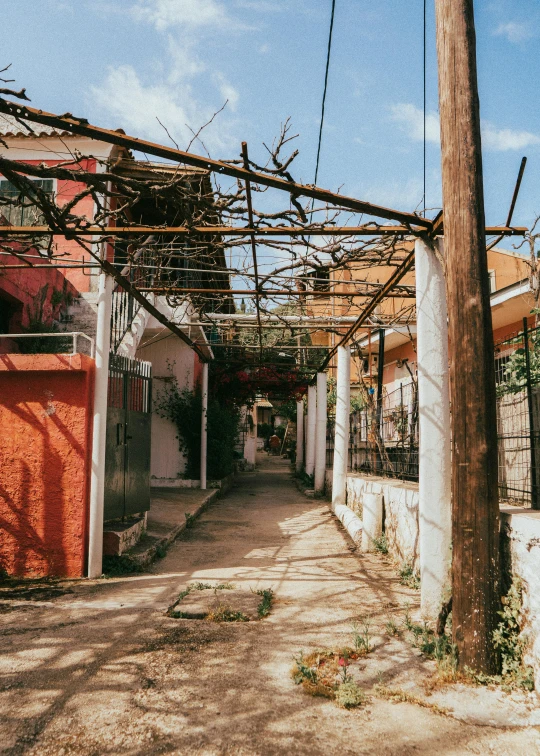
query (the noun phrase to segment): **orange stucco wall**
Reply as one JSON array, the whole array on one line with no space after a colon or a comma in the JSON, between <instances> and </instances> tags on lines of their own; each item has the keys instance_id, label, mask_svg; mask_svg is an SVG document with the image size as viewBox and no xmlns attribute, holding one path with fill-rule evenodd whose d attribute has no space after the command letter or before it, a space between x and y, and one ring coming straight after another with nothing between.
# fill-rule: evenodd
<instances>
[{"instance_id":1,"label":"orange stucco wall","mask_svg":"<svg viewBox=\"0 0 540 756\"><path fill-rule=\"evenodd\" d=\"M0 567L9 574L28 577L49 575L75 577L84 576L86 563L93 393L94 360L82 355L36 355L0 354L0 425L2 429L0 445Z\"/></svg>"}]
</instances>

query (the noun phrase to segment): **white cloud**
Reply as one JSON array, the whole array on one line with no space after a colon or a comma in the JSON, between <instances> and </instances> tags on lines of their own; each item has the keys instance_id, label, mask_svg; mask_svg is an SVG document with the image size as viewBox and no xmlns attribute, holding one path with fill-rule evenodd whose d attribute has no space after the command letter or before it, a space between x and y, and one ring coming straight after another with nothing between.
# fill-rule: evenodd
<instances>
[{"instance_id":1,"label":"white cloud","mask_svg":"<svg viewBox=\"0 0 540 756\"><path fill-rule=\"evenodd\" d=\"M152 67L152 75L144 77L132 64L110 67L102 83L91 88L90 94L98 108L114 127L123 127L126 131L161 142L168 142L169 138L158 120L162 122L178 145L185 149L196 131L204 124L227 102L227 106L205 130L201 137L206 147L212 151L229 149L233 142L232 135L235 125L228 114L236 109L240 94L221 71L199 58L200 34L192 33L194 27L218 25L222 28L228 21L222 4L216 0L138 0L138 4L131 9L137 21L153 23L166 42L163 46L165 62ZM175 31L167 32L168 27L180 25ZM201 151L201 144L194 146L195 151Z\"/></svg>"},{"instance_id":2,"label":"white cloud","mask_svg":"<svg viewBox=\"0 0 540 756\"><path fill-rule=\"evenodd\" d=\"M223 3L218 0L138 0L137 4L131 7L131 12L135 19L141 21L153 24L158 31L164 31L174 26L179 26L183 28L220 27L236 25L226 11Z\"/></svg>"},{"instance_id":3,"label":"white cloud","mask_svg":"<svg viewBox=\"0 0 540 756\"><path fill-rule=\"evenodd\" d=\"M493 33L496 36L504 36L512 43L517 44L533 37L534 33L526 23L521 22L509 21L511 22L501 23Z\"/></svg>"},{"instance_id":4,"label":"white cloud","mask_svg":"<svg viewBox=\"0 0 540 756\"><path fill-rule=\"evenodd\" d=\"M530 132L507 129L499 129L487 122L483 122L482 127L482 143L485 148L495 151L500 151L521 150L527 147L540 144L540 137Z\"/></svg>"},{"instance_id":5,"label":"white cloud","mask_svg":"<svg viewBox=\"0 0 540 756\"><path fill-rule=\"evenodd\" d=\"M214 74L214 80L220 91L223 101L228 101L228 104L233 111L235 110L239 99L239 93L225 78L222 73L218 73Z\"/></svg>"},{"instance_id":6,"label":"white cloud","mask_svg":"<svg viewBox=\"0 0 540 756\"><path fill-rule=\"evenodd\" d=\"M499 151L521 150L528 147L540 144L540 136L527 131L507 129L500 129L488 122L482 121L482 145L486 150ZM423 111L410 103L401 103L392 107L392 119L401 125L412 141L423 141ZM437 113L432 111L427 114L426 123L426 141L434 144L440 142L439 117Z\"/></svg>"},{"instance_id":7,"label":"white cloud","mask_svg":"<svg viewBox=\"0 0 540 756\"><path fill-rule=\"evenodd\" d=\"M387 181L384 185L373 185L361 190L360 197L364 197L374 204L387 207L399 208L404 210L413 211L419 208L421 204L423 192L423 184L421 180L416 178L411 178L403 182L398 180Z\"/></svg>"},{"instance_id":8,"label":"white cloud","mask_svg":"<svg viewBox=\"0 0 540 756\"><path fill-rule=\"evenodd\" d=\"M195 131L210 119L219 106L215 107L204 105L194 96L189 78L180 79L177 75L173 86L168 79L150 84L143 83L134 68L129 65L121 65L117 67L111 67L102 85L91 89L92 96L98 108L102 110L115 127L122 126L127 132L164 143L168 141L167 135L157 119L162 122L178 145L184 149L193 137L189 127ZM209 150L223 149L230 146L231 123L221 114L203 133L202 138ZM224 84L220 84L219 89L222 98Z\"/></svg>"},{"instance_id":9,"label":"white cloud","mask_svg":"<svg viewBox=\"0 0 540 756\"><path fill-rule=\"evenodd\" d=\"M423 111L410 103L401 103L396 105L392 106L392 119L401 124L404 129L413 141L423 141L424 136L423 129ZM433 143L439 143L440 139L439 123L439 119L436 112L428 112L426 119L426 141Z\"/></svg>"}]
</instances>

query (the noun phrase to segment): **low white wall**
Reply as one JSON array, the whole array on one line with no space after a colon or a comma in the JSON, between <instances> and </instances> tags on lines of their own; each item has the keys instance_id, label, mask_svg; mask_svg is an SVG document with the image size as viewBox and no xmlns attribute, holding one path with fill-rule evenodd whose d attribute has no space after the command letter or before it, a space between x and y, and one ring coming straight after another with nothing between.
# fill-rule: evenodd
<instances>
[{"instance_id":1,"label":"low white wall","mask_svg":"<svg viewBox=\"0 0 540 756\"><path fill-rule=\"evenodd\" d=\"M530 645L526 660L535 670L535 688L540 691L540 511L507 507L501 509L501 548L504 577L508 585L512 577L517 577L521 580L523 588L523 610L524 626L523 633L528 637Z\"/></svg>"},{"instance_id":2,"label":"low white wall","mask_svg":"<svg viewBox=\"0 0 540 756\"><path fill-rule=\"evenodd\" d=\"M418 539L419 535L418 524L418 484L411 483L385 478L355 474L348 474L347 479L347 504L362 520L362 498L364 493L379 493L383 495L383 522L390 554L397 560L411 564L415 569L419 569Z\"/></svg>"},{"instance_id":3,"label":"low white wall","mask_svg":"<svg viewBox=\"0 0 540 756\"><path fill-rule=\"evenodd\" d=\"M534 668L536 689L540 691L540 511L510 507L501 507L501 554L503 577L503 591L506 591L514 578L520 578L523 588L523 634L528 638L529 648L525 661ZM390 554L395 559L412 564L415 569L419 569L418 484L403 482L391 479L350 473L347 477L347 507L362 520L362 498L364 493L382 493L384 501L384 523ZM331 489L332 471L327 469L327 491ZM341 513L340 521L347 520Z\"/></svg>"}]
</instances>

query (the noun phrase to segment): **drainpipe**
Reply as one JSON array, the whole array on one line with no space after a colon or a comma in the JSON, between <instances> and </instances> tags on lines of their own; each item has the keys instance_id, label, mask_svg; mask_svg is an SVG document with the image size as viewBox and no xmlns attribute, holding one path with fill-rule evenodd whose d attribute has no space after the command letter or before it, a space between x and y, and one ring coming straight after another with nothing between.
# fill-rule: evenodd
<instances>
[{"instance_id":1,"label":"drainpipe","mask_svg":"<svg viewBox=\"0 0 540 756\"><path fill-rule=\"evenodd\" d=\"M348 462L348 449L350 414L350 346L339 346L337 352L337 372L336 395L335 430L332 488L332 509L334 510L336 505L346 505L346 482Z\"/></svg>"},{"instance_id":2,"label":"drainpipe","mask_svg":"<svg viewBox=\"0 0 540 756\"><path fill-rule=\"evenodd\" d=\"M303 400L299 400L296 405L296 472L300 473L302 469L303 465L304 430L304 407Z\"/></svg>"},{"instance_id":3,"label":"drainpipe","mask_svg":"<svg viewBox=\"0 0 540 756\"><path fill-rule=\"evenodd\" d=\"M316 422L316 413L317 391L316 386L310 385L308 389L307 426L306 443L306 455L305 470L306 474L310 476L314 474L315 462L315 444Z\"/></svg>"},{"instance_id":4,"label":"drainpipe","mask_svg":"<svg viewBox=\"0 0 540 756\"><path fill-rule=\"evenodd\" d=\"M418 389L419 415L419 546L421 581L421 611L425 619L436 619L444 602L449 596L445 594L450 585L452 516L451 509L451 471L450 416L447 312L445 278L440 255L420 238L415 243Z\"/></svg>"},{"instance_id":5,"label":"drainpipe","mask_svg":"<svg viewBox=\"0 0 540 756\"><path fill-rule=\"evenodd\" d=\"M208 401L208 362L202 364L202 405L201 428L201 448L200 471L200 488L205 491L207 487L207 423Z\"/></svg>"},{"instance_id":6,"label":"drainpipe","mask_svg":"<svg viewBox=\"0 0 540 756\"><path fill-rule=\"evenodd\" d=\"M95 359L94 411L93 420L92 453L90 492L89 538L88 559L88 578L98 578L102 573L105 469L107 404L112 296L114 280L102 272L99 279L99 286Z\"/></svg>"},{"instance_id":7,"label":"drainpipe","mask_svg":"<svg viewBox=\"0 0 540 756\"><path fill-rule=\"evenodd\" d=\"M327 375L323 371L317 374L317 395L316 418L315 449L315 476L314 485L315 493L324 494L325 483L326 461L326 444L327 422Z\"/></svg>"}]
</instances>

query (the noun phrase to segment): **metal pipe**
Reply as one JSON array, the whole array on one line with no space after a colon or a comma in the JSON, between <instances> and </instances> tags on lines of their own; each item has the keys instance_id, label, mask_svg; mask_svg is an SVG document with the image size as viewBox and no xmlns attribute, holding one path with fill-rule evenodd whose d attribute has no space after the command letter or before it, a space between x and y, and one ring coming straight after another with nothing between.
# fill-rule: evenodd
<instances>
[{"instance_id":1,"label":"metal pipe","mask_svg":"<svg viewBox=\"0 0 540 756\"><path fill-rule=\"evenodd\" d=\"M534 430L534 408L532 390L528 328L527 318L523 317L523 333L525 357L527 399L528 403L529 425L530 457L531 497L531 509L540 509L538 498L538 487L536 463L536 440Z\"/></svg>"}]
</instances>

